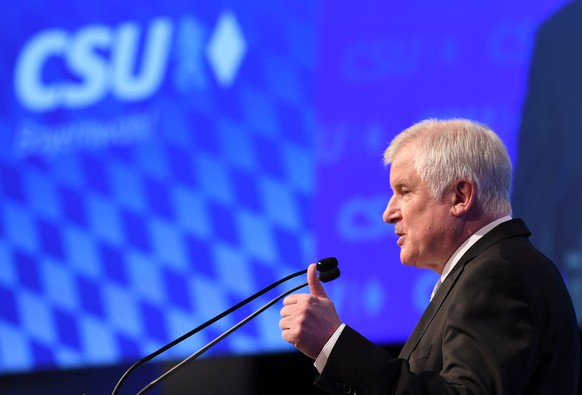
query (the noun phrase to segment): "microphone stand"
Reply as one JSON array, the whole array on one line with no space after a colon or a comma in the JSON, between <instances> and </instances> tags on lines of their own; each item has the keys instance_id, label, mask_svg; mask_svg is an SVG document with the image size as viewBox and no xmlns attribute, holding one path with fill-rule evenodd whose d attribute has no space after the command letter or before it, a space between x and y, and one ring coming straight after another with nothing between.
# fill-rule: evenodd
<instances>
[{"instance_id":1,"label":"microphone stand","mask_svg":"<svg viewBox=\"0 0 582 395\"><path fill-rule=\"evenodd\" d=\"M155 380L150 383L137 393L137 395L142 395L149 390L170 376L191 361L197 358L209 349L246 323L258 315L283 298L292 293L308 285L306 281L305 283L295 287L284 293L278 296L250 315L213 340L193 354L188 357L173 367Z\"/></svg>"},{"instance_id":2,"label":"microphone stand","mask_svg":"<svg viewBox=\"0 0 582 395\"><path fill-rule=\"evenodd\" d=\"M150 354L140 360L130 367L122 376L113 390L112 395L118 394L119 389L128 376L140 366L203 329L243 306L249 303L279 285L291 279L303 274L307 273L307 268L287 276L280 280L272 284L221 313L211 319ZM269 307L284 297L309 284L307 282L294 288L279 296L243 320L203 348L180 363L140 391L138 395L142 394L164 379L191 360L196 358L221 340ZM320 272L319 277L320 281L325 282L331 281L339 277L340 273L336 257L321 258L317 263L317 270Z\"/></svg>"},{"instance_id":3,"label":"microphone stand","mask_svg":"<svg viewBox=\"0 0 582 395\"><path fill-rule=\"evenodd\" d=\"M119 389L128 376L140 366L171 348L195 334L247 304L279 285L293 278L306 273L307 269L304 269L288 276L266 287L260 291L242 301L195 328L169 343L143 358L130 367L122 376L116 385L112 393L112 395L118 394ZM303 287L307 284L304 284L297 288L298 289ZM274 300L271 304L275 303L278 300ZM245 323L243 321L239 326ZM297 290L295 289L290 292Z\"/></svg>"}]
</instances>

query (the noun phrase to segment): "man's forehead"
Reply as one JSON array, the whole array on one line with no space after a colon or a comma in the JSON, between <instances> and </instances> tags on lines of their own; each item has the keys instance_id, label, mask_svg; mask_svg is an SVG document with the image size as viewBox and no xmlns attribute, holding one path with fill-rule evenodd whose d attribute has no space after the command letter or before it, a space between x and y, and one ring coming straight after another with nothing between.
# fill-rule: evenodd
<instances>
[{"instance_id":1,"label":"man's forehead","mask_svg":"<svg viewBox=\"0 0 582 395\"><path fill-rule=\"evenodd\" d=\"M401 172L416 171L415 166L414 168L415 163L414 156L413 152L402 152L402 154L399 152L394 158L393 162L391 163L389 168L390 174L397 174Z\"/></svg>"},{"instance_id":2,"label":"man's forehead","mask_svg":"<svg viewBox=\"0 0 582 395\"><path fill-rule=\"evenodd\" d=\"M390 183L392 187L407 185L409 186L417 183L421 181L421 180L416 170L411 166L406 166L408 167L397 168L393 171L391 168L390 175Z\"/></svg>"}]
</instances>

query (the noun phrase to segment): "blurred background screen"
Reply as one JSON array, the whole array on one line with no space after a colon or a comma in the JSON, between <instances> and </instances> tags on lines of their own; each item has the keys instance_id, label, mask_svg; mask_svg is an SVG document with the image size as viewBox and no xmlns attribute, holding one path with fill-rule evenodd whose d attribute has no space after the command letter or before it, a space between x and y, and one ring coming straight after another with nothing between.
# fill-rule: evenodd
<instances>
[{"instance_id":1,"label":"blurred background screen","mask_svg":"<svg viewBox=\"0 0 582 395\"><path fill-rule=\"evenodd\" d=\"M437 274L401 265L392 226L382 222L382 213L391 193L381 154L395 133L426 117L467 117L486 123L503 138L516 165L528 141L521 122L538 28L565 5L567 1L426 1L408 2L256 1L221 0L136 2L104 0L99 2L22 0L5 4L0 19L1 60L0 127L0 373L114 364L137 360L273 282L327 256L336 256L343 276L326 286L344 321L379 344L403 343L427 304ZM293 349L280 338L279 309L274 306L212 349L218 355L237 355L287 351ZM561 267L576 302L581 304L582 236L565 248L547 250ZM167 354L173 358L186 357L265 303L268 297L218 322ZM523 172L525 189L551 160L537 155ZM522 211L534 220L541 211ZM529 201L543 198L524 193Z\"/></svg>"}]
</instances>

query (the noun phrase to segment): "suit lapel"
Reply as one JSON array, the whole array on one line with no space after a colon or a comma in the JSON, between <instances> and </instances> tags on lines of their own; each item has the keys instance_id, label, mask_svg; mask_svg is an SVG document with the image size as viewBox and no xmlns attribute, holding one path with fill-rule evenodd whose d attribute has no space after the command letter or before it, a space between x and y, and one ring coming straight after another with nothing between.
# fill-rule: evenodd
<instances>
[{"instance_id":1,"label":"suit lapel","mask_svg":"<svg viewBox=\"0 0 582 395\"><path fill-rule=\"evenodd\" d=\"M416 347L441 307L443 302L465 266L459 262L441 285L438 291L423 313L411 335L405 344L400 354L400 358L408 359Z\"/></svg>"},{"instance_id":2,"label":"suit lapel","mask_svg":"<svg viewBox=\"0 0 582 395\"><path fill-rule=\"evenodd\" d=\"M411 335L405 344L399 356L401 358L408 359L420 341L422 337L437 314L450 291L461 275L466 264L493 244L502 239L519 235L522 236L528 236L531 234L521 219L513 219L499 225L485 235L472 246L469 249L461 258L457 264L442 284L433 299L429 304L419 320Z\"/></svg>"}]
</instances>

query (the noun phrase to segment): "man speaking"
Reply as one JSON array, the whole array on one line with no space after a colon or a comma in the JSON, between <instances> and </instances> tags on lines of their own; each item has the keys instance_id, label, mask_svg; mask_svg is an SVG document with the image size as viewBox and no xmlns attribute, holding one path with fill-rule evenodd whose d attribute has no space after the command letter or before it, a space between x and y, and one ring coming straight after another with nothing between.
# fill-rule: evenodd
<instances>
[{"instance_id":1,"label":"man speaking","mask_svg":"<svg viewBox=\"0 0 582 395\"><path fill-rule=\"evenodd\" d=\"M579 332L571 300L560 273L552 262L535 248L528 239L530 233L523 220L511 218L510 191L512 169L508 153L501 139L484 125L465 119L438 120L430 119L411 126L395 137L384 153L385 164L390 166L390 183L393 193L383 214L384 221L395 225L402 264L435 270L440 276L431 300L398 357L391 355L342 322L318 278L313 263L308 269L309 294L295 294L285 298L280 323L283 338L314 360L319 374L315 382L318 387L332 394L577 394L580 359Z\"/></svg>"}]
</instances>

